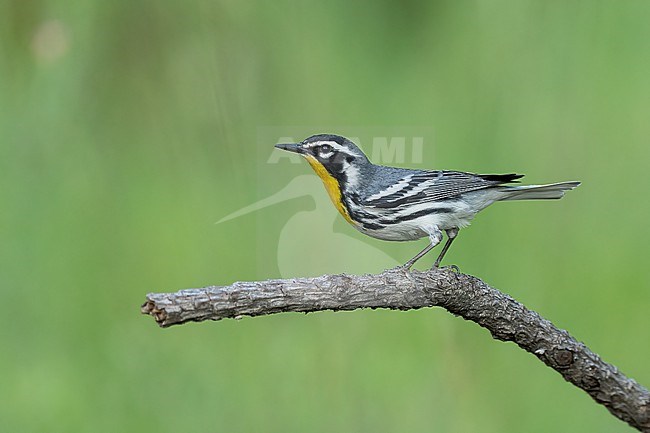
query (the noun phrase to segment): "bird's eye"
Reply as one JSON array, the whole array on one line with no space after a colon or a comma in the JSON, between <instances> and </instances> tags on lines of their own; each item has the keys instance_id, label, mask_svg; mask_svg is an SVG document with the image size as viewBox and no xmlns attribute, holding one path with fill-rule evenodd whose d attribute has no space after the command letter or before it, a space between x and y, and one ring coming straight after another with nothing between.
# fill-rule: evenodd
<instances>
[{"instance_id":1,"label":"bird's eye","mask_svg":"<svg viewBox=\"0 0 650 433\"><path fill-rule=\"evenodd\" d=\"M319 152L322 153L328 153L332 151L332 146L331 146L327 144L324 144L319 147Z\"/></svg>"}]
</instances>

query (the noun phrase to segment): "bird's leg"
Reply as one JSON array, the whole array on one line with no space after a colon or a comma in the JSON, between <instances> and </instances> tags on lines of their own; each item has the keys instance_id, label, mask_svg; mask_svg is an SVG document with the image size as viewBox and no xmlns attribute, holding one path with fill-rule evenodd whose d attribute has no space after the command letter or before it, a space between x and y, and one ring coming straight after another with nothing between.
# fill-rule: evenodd
<instances>
[{"instance_id":1,"label":"bird's leg","mask_svg":"<svg viewBox=\"0 0 650 433\"><path fill-rule=\"evenodd\" d=\"M413 266L415 262L425 255L434 248L437 244L430 243L421 251L415 256L407 262L402 266L403 269L408 270Z\"/></svg>"},{"instance_id":2,"label":"bird's leg","mask_svg":"<svg viewBox=\"0 0 650 433\"><path fill-rule=\"evenodd\" d=\"M421 251L415 256L402 266L403 269L408 270L413 266L413 264L425 255L435 247L439 244L442 239L442 235L441 231L436 228L433 232L429 234L430 244Z\"/></svg>"},{"instance_id":3,"label":"bird's leg","mask_svg":"<svg viewBox=\"0 0 650 433\"><path fill-rule=\"evenodd\" d=\"M447 229L446 231L448 238L433 266L433 270L438 268L444 256L452 243L457 236L459 231L458 228Z\"/></svg>"}]
</instances>

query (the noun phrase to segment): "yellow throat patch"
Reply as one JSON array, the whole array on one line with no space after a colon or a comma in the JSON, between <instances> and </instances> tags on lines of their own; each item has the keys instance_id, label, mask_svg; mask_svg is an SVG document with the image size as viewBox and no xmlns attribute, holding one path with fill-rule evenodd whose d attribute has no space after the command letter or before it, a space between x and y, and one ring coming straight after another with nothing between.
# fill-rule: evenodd
<instances>
[{"instance_id":1,"label":"yellow throat patch","mask_svg":"<svg viewBox=\"0 0 650 433\"><path fill-rule=\"evenodd\" d=\"M304 155L307 160L317 175L321 178L329 196L338 211L350 224L355 225L350 216L347 209L342 200L342 196L338 182L325 168L316 158L310 155Z\"/></svg>"}]
</instances>

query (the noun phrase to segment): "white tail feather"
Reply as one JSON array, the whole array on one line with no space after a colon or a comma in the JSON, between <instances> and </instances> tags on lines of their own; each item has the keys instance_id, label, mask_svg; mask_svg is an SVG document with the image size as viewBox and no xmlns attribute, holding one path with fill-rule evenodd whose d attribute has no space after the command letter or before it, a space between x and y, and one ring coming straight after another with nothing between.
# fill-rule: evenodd
<instances>
[{"instance_id":1,"label":"white tail feather","mask_svg":"<svg viewBox=\"0 0 650 433\"><path fill-rule=\"evenodd\" d=\"M502 190L505 196L499 200L513 200L546 199L558 199L564 196L565 192L573 189L580 185L580 182L572 181L543 185L532 185L512 186L504 187Z\"/></svg>"}]
</instances>

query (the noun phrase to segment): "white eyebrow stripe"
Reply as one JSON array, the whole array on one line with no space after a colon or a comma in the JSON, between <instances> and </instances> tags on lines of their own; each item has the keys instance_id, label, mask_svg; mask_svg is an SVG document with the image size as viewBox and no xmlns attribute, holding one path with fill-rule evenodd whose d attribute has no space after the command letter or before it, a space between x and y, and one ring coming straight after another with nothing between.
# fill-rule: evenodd
<instances>
[{"instance_id":1,"label":"white eyebrow stripe","mask_svg":"<svg viewBox=\"0 0 650 433\"><path fill-rule=\"evenodd\" d=\"M333 141L317 141L315 142L305 143L304 146L310 148L320 146L326 144L331 146L335 148L341 149L342 147L337 143Z\"/></svg>"},{"instance_id":2,"label":"white eyebrow stripe","mask_svg":"<svg viewBox=\"0 0 650 433\"><path fill-rule=\"evenodd\" d=\"M334 150L343 152L348 155L360 157L361 155L345 146L341 145L334 141L322 140L324 141L319 141L307 143L303 144L303 147L307 148L311 148L321 146L325 144L331 146Z\"/></svg>"}]
</instances>

